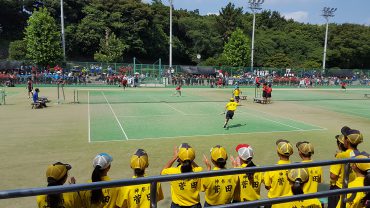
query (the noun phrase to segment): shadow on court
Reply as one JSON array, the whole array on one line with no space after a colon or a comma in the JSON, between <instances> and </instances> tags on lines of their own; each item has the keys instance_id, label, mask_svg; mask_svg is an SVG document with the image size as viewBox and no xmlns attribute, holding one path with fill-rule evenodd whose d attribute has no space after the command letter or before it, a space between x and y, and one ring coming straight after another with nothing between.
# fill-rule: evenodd
<instances>
[{"instance_id":1,"label":"shadow on court","mask_svg":"<svg viewBox=\"0 0 370 208\"><path fill-rule=\"evenodd\" d=\"M226 130L227 130L231 128L236 128L244 126L246 126L246 124L233 124L235 125L231 125L226 128Z\"/></svg>"}]
</instances>

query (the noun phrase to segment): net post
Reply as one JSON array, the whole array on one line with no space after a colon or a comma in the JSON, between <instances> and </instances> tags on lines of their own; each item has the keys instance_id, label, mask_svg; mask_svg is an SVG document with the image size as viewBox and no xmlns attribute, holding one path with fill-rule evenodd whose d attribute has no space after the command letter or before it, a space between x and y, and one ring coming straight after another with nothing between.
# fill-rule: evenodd
<instances>
[{"instance_id":1,"label":"net post","mask_svg":"<svg viewBox=\"0 0 370 208\"><path fill-rule=\"evenodd\" d=\"M57 83L57 100L58 100L57 102L59 105L60 101L60 97L59 88L59 83Z\"/></svg>"},{"instance_id":2,"label":"net post","mask_svg":"<svg viewBox=\"0 0 370 208\"><path fill-rule=\"evenodd\" d=\"M150 202L151 206L149 207L153 208L157 208L157 182L151 182L150 189Z\"/></svg>"},{"instance_id":3,"label":"net post","mask_svg":"<svg viewBox=\"0 0 370 208\"><path fill-rule=\"evenodd\" d=\"M348 187L349 178L350 172L351 166L350 168L350 163L346 163L344 166L344 173L342 189L347 189ZM340 205L341 208L345 208L346 207L347 195L348 194L343 194L341 198Z\"/></svg>"}]
</instances>

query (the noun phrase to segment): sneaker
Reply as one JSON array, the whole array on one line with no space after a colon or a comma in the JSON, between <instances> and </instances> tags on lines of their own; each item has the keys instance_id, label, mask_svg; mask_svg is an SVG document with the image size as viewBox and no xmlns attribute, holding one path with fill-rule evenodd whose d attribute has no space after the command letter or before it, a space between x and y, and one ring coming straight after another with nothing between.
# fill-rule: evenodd
<instances>
[{"instance_id":1,"label":"sneaker","mask_svg":"<svg viewBox=\"0 0 370 208\"><path fill-rule=\"evenodd\" d=\"M225 128L226 128L226 124L222 127Z\"/></svg>"}]
</instances>

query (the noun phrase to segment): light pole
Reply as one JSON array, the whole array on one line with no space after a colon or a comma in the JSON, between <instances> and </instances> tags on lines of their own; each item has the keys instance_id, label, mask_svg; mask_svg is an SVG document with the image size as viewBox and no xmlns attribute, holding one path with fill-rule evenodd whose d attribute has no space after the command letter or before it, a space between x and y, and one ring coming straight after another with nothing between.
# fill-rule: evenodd
<instances>
[{"instance_id":1,"label":"light pole","mask_svg":"<svg viewBox=\"0 0 370 208\"><path fill-rule=\"evenodd\" d=\"M170 31L169 48L169 71L170 69L169 78L169 83L172 84L172 14L173 4L173 0L169 0L170 6Z\"/></svg>"},{"instance_id":2,"label":"light pole","mask_svg":"<svg viewBox=\"0 0 370 208\"><path fill-rule=\"evenodd\" d=\"M66 61L66 57L65 44L65 39L64 24L64 15L63 4L63 0L60 0L61 10L61 30L62 42L63 56L63 60Z\"/></svg>"},{"instance_id":3,"label":"light pole","mask_svg":"<svg viewBox=\"0 0 370 208\"><path fill-rule=\"evenodd\" d=\"M251 51L251 70L253 73L254 59L254 42L255 24L255 15L257 11L262 9L261 6L264 2L264 0L249 0L249 7L251 10L253 14L253 29L252 34Z\"/></svg>"},{"instance_id":4,"label":"light pole","mask_svg":"<svg viewBox=\"0 0 370 208\"><path fill-rule=\"evenodd\" d=\"M323 12L322 15L326 20L326 26L325 41L324 46L323 59L323 63L322 67L324 73L325 72L326 66L326 57L327 45L328 31L329 21L329 17L334 17L334 12L338 9L336 8L323 7L325 8L321 11Z\"/></svg>"}]
</instances>

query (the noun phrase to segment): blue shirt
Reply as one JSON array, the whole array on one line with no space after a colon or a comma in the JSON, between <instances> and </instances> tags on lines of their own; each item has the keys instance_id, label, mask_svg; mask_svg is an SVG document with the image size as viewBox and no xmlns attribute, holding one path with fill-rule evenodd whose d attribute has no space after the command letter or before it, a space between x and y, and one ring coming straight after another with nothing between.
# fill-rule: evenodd
<instances>
[{"instance_id":1,"label":"blue shirt","mask_svg":"<svg viewBox=\"0 0 370 208\"><path fill-rule=\"evenodd\" d=\"M33 101L34 103L38 102L38 92L35 91L33 95Z\"/></svg>"}]
</instances>

